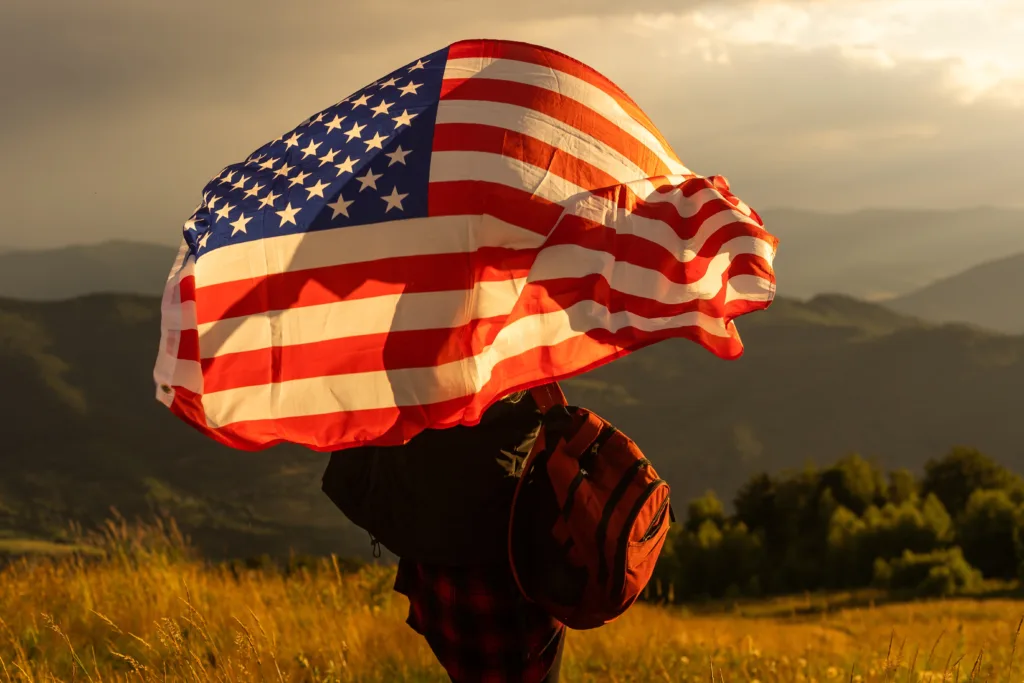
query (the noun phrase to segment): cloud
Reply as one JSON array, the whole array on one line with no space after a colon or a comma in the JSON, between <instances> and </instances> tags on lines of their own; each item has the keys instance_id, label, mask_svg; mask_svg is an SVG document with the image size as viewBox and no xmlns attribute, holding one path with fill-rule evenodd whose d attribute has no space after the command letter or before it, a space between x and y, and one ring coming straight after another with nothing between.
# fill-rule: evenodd
<instances>
[{"instance_id":1,"label":"cloud","mask_svg":"<svg viewBox=\"0 0 1024 683\"><path fill-rule=\"evenodd\" d=\"M1004 0L973 3L975 25L994 28L987 42L955 36L966 0L831 0L827 2L702 2L684 6L659 0L642 3L519 1L513 18L506 15L507 4L455 2L339 3L334 0L233 0L142 3L134 1L10 0L0 7L0 87L10 94L0 115L0 184L7 191L0 245L39 245L123 237L172 242L207 178L315 112L396 67L451 42L468 37L503 37L549 45L591 64L624 87L656 121L688 166L699 172L727 174L739 194L757 209L785 205L832 210L871 206L952 206L1022 203L1016 190L1024 181L1024 118L1021 114L1024 59L1009 36L1023 13Z\"/></svg>"}]
</instances>

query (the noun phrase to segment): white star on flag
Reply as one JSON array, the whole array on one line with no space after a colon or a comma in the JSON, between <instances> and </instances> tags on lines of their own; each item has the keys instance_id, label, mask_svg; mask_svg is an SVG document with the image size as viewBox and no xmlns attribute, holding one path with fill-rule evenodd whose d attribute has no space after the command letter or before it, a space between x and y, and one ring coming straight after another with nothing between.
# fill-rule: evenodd
<instances>
[{"instance_id":1,"label":"white star on flag","mask_svg":"<svg viewBox=\"0 0 1024 683\"><path fill-rule=\"evenodd\" d=\"M345 200L343 196L340 193L336 201L327 205L333 210L333 214L332 219L337 217L339 214L349 218L348 207L355 202L351 200Z\"/></svg>"},{"instance_id":2,"label":"white star on flag","mask_svg":"<svg viewBox=\"0 0 1024 683\"><path fill-rule=\"evenodd\" d=\"M294 225L297 225L295 218L297 214L301 211L301 208L292 208L290 201L284 210L275 212L281 219L281 228L287 223L290 223Z\"/></svg>"},{"instance_id":3,"label":"white star on flag","mask_svg":"<svg viewBox=\"0 0 1024 683\"><path fill-rule=\"evenodd\" d=\"M399 163L405 166L405 157L411 153L411 150L403 150L401 146L398 146L393 152L384 154L391 159L388 165L389 167L396 163Z\"/></svg>"},{"instance_id":4,"label":"white star on flag","mask_svg":"<svg viewBox=\"0 0 1024 683\"><path fill-rule=\"evenodd\" d=\"M309 156L315 156L319 147L323 143L321 142L314 143L311 138L309 145L303 150L303 160Z\"/></svg>"},{"instance_id":5,"label":"white star on flag","mask_svg":"<svg viewBox=\"0 0 1024 683\"><path fill-rule=\"evenodd\" d=\"M235 221L230 224L233 228L231 235L232 237L238 232L246 233L246 225L252 220L252 216L246 216L243 214Z\"/></svg>"},{"instance_id":6,"label":"white star on flag","mask_svg":"<svg viewBox=\"0 0 1024 683\"><path fill-rule=\"evenodd\" d=\"M275 201L282 196L271 191L268 195L260 199L261 208L273 207Z\"/></svg>"},{"instance_id":7,"label":"white star on flag","mask_svg":"<svg viewBox=\"0 0 1024 683\"><path fill-rule=\"evenodd\" d=\"M372 170L368 168L366 175L354 178L362 184L360 192L370 187L377 190L376 184L376 180L382 177L383 174L374 174Z\"/></svg>"},{"instance_id":8,"label":"white star on flag","mask_svg":"<svg viewBox=\"0 0 1024 683\"><path fill-rule=\"evenodd\" d=\"M294 187L296 185L302 185L305 181L311 174L307 172L301 172L294 177L290 181L290 187Z\"/></svg>"},{"instance_id":9,"label":"white star on flag","mask_svg":"<svg viewBox=\"0 0 1024 683\"><path fill-rule=\"evenodd\" d=\"M231 204L227 204L217 211L216 215L222 219L227 219L235 207Z\"/></svg>"},{"instance_id":10,"label":"white star on flag","mask_svg":"<svg viewBox=\"0 0 1024 683\"><path fill-rule=\"evenodd\" d=\"M361 125L357 124L353 124L353 128L345 133L348 137L348 141L360 138L362 130L366 127L366 124Z\"/></svg>"},{"instance_id":11,"label":"white star on flag","mask_svg":"<svg viewBox=\"0 0 1024 683\"><path fill-rule=\"evenodd\" d=\"M395 117L394 116L392 120L396 122L396 129L404 125L411 125L413 119L417 115L413 114L409 114L407 110L404 110L402 115Z\"/></svg>"},{"instance_id":12,"label":"white star on flag","mask_svg":"<svg viewBox=\"0 0 1024 683\"><path fill-rule=\"evenodd\" d=\"M333 120L325 124L328 131L332 132L340 129L342 123L346 117L342 116L335 115Z\"/></svg>"},{"instance_id":13,"label":"white star on flag","mask_svg":"<svg viewBox=\"0 0 1024 683\"><path fill-rule=\"evenodd\" d=\"M349 156L347 156L345 161L339 164L336 164L337 173L338 177L344 173L354 173L354 166L358 161L358 159L353 159Z\"/></svg>"},{"instance_id":14,"label":"white star on flag","mask_svg":"<svg viewBox=\"0 0 1024 683\"><path fill-rule=\"evenodd\" d=\"M388 204L385 214L393 208L396 208L400 210L404 210L401 203L403 199L407 197L409 193L399 194L397 188L396 186L390 195L380 197Z\"/></svg>"},{"instance_id":15,"label":"white star on flag","mask_svg":"<svg viewBox=\"0 0 1024 683\"><path fill-rule=\"evenodd\" d=\"M327 152L323 156L319 158L320 162L320 167L328 163L333 163L336 156L339 152L332 148Z\"/></svg>"},{"instance_id":16,"label":"white star on flag","mask_svg":"<svg viewBox=\"0 0 1024 683\"><path fill-rule=\"evenodd\" d=\"M394 103L388 103L382 98L381 102L375 107L370 109L375 112L373 118L381 114L388 114L390 109Z\"/></svg>"},{"instance_id":17,"label":"white star on flag","mask_svg":"<svg viewBox=\"0 0 1024 683\"><path fill-rule=\"evenodd\" d=\"M374 138L364 142L367 146L367 151L374 148L383 150L383 145L382 143L388 139L386 136L381 136L379 132L375 134Z\"/></svg>"},{"instance_id":18,"label":"white star on flag","mask_svg":"<svg viewBox=\"0 0 1024 683\"><path fill-rule=\"evenodd\" d=\"M323 190L331 186L319 179L316 184L308 188L304 188L308 193L307 200L312 198L313 196L317 196L321 198L324 198Z\"/></svg>"},{"instance_id":19,"label":"white star on flag","mask_svg":"<svg viewBox=\"0 0 1024 683\"><path fill-rule=\"evenodd\" d=\"M402 92L402 98L406 95L416 95L418 88L423 85L415 83L411 81L404 86L397 89Z\"/></svg>"}]
</instances>

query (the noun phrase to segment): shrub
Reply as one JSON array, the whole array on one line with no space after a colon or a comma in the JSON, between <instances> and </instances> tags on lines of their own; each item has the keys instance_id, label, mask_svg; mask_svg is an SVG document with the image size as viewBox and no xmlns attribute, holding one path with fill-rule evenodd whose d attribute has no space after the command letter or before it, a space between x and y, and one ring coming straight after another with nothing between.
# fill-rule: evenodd
<instances>
[{"instance_id":1,"label":"shrub","mask_svg":"<svg viewBox=\"0 0 1024 683\"><path fill-rule=\"evenodd\" d=\"M981 586L982 574L968 563L959 547L954 547L946 550L920 554L905 550L901 557L888 561L878 557L875 562L874 583L880 587L895 591L907 592L922 596L936 596L943 597L974 590Z\"/></svg>"}]
</instances>

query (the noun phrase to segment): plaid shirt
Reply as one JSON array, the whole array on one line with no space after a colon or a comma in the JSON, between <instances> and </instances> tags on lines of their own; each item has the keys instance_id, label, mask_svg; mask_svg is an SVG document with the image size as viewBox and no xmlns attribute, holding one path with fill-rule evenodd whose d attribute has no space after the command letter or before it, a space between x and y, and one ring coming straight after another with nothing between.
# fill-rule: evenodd
<instances>
[{"instance_id":1,"label":"plaid shirt","mask_svg":"<svg viewBox=\"0 0 1024 683\"><path fill-rule=\"evenodd\" d=\"M552 683L557 679L566 628L540 608L522 598L507 563L494 565L449 567L423 564L403 559L399 564L394 590L410 598L410 608L407 623L425 639L451 679L457 683Z\"/></svg>"}]
</instances>

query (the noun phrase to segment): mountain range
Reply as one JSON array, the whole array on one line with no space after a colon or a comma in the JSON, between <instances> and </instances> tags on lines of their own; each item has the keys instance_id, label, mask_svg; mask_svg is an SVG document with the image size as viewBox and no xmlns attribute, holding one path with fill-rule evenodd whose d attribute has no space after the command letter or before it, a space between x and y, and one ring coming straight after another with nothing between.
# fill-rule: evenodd
<instances>
[{"instance_id":1,"label":"mountain range","mask_svg":"<svg viewBox=\"0 0 1024 683\"><path fill-rule=\"evenodd\" d=\"M903 296L978 265L1024 251L1024 210L980 208L940 211L875 209L839 214L828 214L786 209L765 211L762 215L767 228L781 239L775 262L779 293L784 296L804 299L823 293L836 293L874 301Z\"/></svg>"},{"instance_id":2,"label":"mountain range","mask_svg":"<svg viewBox=\"0 0 1024 683\"><path fill-rule=\"evenodd\" d=\"M875 304L832 295L804 302L780 297L769 309L737 321L747 351L738 361L721 361L688 340L661 342L565 383L568 398L605 416L635 439L673 488L678 505L710 488L728 499L752 473L828 463L854 450L888 467L918 468L956 444L974 445L1013 468L1024 469L1024 421L1011 419L1024 381L1024 337L994 334L965 326L928 324ZM4 388L0 455L0 538L53 538L72 517L87 524L108 516L111 505L127 516L163 509L176 516L204 551L212 555L284 554L289 551L365 556L370 547L365 533L349 524L318 489L326 456L284 445L256 453L235 452L208 440L172 416L154 397L151 370L159 334L159 300L153 296L103 294L52 302L0 300L0 382Z\"/></svg>"},{"instance_id":3,"label":"mountain range","mask_svg":"<svg viewBox=\"0 0 1024 683\"><path fill-rule=\"evenodd\" d=\"M123 241L110 241L96 244L73 245L51 249L25 250L0 250L0 297L28 300L57 300L97 293L128 293L160 295L176 253L176 248L157 244Z\"/></svg>"},{"instance_id":4,"label":"mountain range","mask_svg":"<svg viewBox=\"0 0 1024 683\"><path fill-rule=\"evenodd\" d=\"M1013 334L1024 334L1024 305L1021 301L1021 294L1024 290L1024 252L974 267L906 295L885 301L885 305L893 310L937 322L964 322L983 328Z\"/></svg>"}]
</instances>

